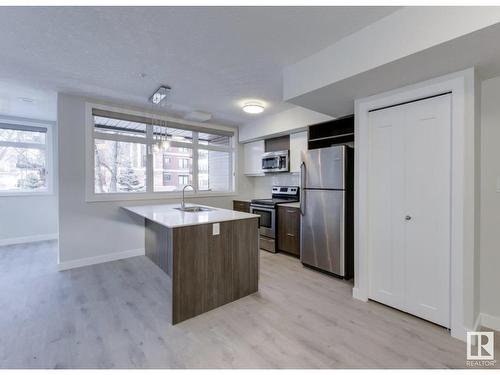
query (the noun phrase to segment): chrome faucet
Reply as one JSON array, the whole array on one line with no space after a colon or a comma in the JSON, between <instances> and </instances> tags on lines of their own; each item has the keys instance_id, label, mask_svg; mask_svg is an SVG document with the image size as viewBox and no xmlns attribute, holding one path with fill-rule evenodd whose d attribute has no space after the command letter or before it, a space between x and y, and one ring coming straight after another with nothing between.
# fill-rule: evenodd
<instances>
[{"instance_id":1,"label":"chrome faucet","mask_svg":"<svg viewBox=\"0 0 500 375\"><path fill-rule=\"evenodd\" d=\"M181 208L184 209L185 209L185 190L187 187L191 187L193 191L196 191L194 187L192 185L188 184L189 185L185 185L182 191L182 197Z\"/></svg>"}]
</instances>

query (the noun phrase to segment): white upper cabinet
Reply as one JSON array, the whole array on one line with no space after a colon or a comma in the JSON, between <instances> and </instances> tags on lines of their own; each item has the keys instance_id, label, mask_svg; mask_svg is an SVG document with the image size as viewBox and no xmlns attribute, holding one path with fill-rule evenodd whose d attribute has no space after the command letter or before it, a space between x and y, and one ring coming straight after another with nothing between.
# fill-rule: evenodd
<instances>
[{"instance_id":1,"label":"white upper cabinet","mask_svg":"<svg viewBox=\"0 0 500 375\"><path fill-rule=\"evenodd\" d=\"M244 174L252 176L264 175L262 168L262 155L265 151L265 145L264 140L257 141L244 144Z\"/></svg>"},{"instance_id":2,"label":"white upper cabinet","mask_svg":"<svg viewBox=\"0 0 500 375\"><path fill-rule=\"evenodd\" d=\"M307 137L307 131L290 134L290 173L300 173L301 157L301 152L308 150Z\"/></svg>"}]
</instances>

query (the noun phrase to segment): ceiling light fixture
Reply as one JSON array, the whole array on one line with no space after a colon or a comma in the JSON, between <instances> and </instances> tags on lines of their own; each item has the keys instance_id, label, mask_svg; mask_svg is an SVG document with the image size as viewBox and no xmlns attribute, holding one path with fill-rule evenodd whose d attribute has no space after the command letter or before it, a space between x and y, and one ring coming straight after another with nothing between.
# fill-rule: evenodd
<instances>
[{"instance_id":1,"label":"ceiling light fixture","mask_svg":"<svg viewBox=\"0 0 500 375\"><path fill-rule=\"evenodd\" d=\"M164 100L167 96L171 89L169 86L160 86L156 91L150 98L149 100L154 104L158 104Z\"/></svg>"},{"instance_id":2,"label":"ceiling light fixture","mask_svg":"<svg viewBox=\"0 0 500 375\"><path fill-rule=\"evenodd\" d=\"M158 109L161 111L166 107L167 103L166 97L170 93L171 89L169 86L160 86L156 92L148 99L152 104L151 123L153 135L154 143L153 147L155 152L166 151L170 146L170 142L168 132L168 123L165 117L160 114L156 115L153 112Z\"/></svg>"},{"instance_id":3,"label":"ceiling light fixture","mask_svg":"<svg viewBox=\"0 0 500 375\"><path fill-rule=\"evenodd\" d=\"M242 108L244 112L251 114L258 114L263 112L264 111L264 107L262 104L253 102L251 103L245 103Z\"/></svg>"},{"instance_id":4,"label":"ceiling light fixture","mask_svg":"<svg viewBox=\"0 0 500 375\"><path fill-rule=\"evenodd\" d=\"M204 122L209 120L212 118L212 114L207 112L199 111L193 111L186 114L185 114L183 118L190 121Z\"/></svg>"}]
</instances>

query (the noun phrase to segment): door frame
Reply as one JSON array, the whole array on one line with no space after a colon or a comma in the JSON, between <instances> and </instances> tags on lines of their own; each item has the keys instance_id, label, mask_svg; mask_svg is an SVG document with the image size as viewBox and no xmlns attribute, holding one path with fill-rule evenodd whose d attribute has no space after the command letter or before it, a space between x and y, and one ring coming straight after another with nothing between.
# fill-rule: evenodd
<instances>
[{"instance_id":1,"label":"door frame","mask_svg":"<svg viewBox=\"0 0 500 375\"><path fill-rule=\"evenodd\" d=\"M474 112L474 84L470 85L470 81L474 82L474 68L369 97L356 100L355 105L355 255L355 282L353 290L353 298L367 302L369 293L369 271L370 247L368 235L369 209L369 171L370 137L368 111L451 91L451 173L451 219L450 300L450 327L452 336L465 341L467 329L465 322L465 301L474 304L474 288L466 288L464 274L474 277L474 137L470 140L465 137L470 134L470 121L474 126L474 116L470 117L469 111Z\"/></svg>"}]
</instances>

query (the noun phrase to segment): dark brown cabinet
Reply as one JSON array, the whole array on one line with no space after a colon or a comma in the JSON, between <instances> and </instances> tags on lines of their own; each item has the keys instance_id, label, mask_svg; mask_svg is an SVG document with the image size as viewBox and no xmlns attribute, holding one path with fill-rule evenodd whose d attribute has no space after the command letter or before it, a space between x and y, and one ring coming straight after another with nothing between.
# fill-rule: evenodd
<instances>
[{"instance_id":1,"label":"dark brown cabinet","mask_svg":"<svg viewBox=\"0 0 500 375\"><path fill-rule=\"evenodd\" d=\"M354 115L350 115L344 117L309 126L308 132L309 136L308 147L309 150L329 147L336 145L344 144L354 142Z\"/></svg>"},{"instance_id":2,"label":"dark brown cabinet","mask_svg":"<svg viewBox=\"0 0 500 375\"><path fill-rule=\"evenodd\" d=\"M278 250L283 251L296 256L300 256L300 211L298 208L278 206L277 219L278 223L277 228L278 246Z\"/></svg>"},{"instance_id":3,"label":"dark brown cabinet","mask_svg":"<svg viewBox=\"0 0 500 375\"><path fill-rule=\"evenodd\" d=\"M249 213L250 211L250 202L246 201L243 201L233 200L233 210L236 211L246 212Z\"/></svg>"}]
</instances>

